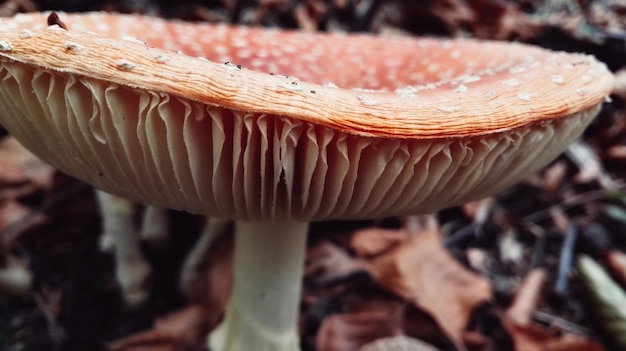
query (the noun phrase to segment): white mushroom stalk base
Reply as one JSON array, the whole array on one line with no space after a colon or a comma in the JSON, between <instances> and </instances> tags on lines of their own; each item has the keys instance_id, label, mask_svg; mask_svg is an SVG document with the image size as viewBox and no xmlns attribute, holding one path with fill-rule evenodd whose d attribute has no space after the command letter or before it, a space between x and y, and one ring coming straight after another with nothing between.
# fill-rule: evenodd
<instances>
[{"instance_id":1,"label":"white mushroom stalk base","mask_svg":"<svg viewBox=\"0 0 626 351\"><path fill-rule=\"evenodd\" d=\"M209 337L209 345L212 351L292 351L299 350L299 339L297 326L301 289L301 282L305 257L308 223L293 222L273 223L255 223L237 222L235 228L234 284L233 289L226 311L224 320Z\"/></svg>"}]
</instances>

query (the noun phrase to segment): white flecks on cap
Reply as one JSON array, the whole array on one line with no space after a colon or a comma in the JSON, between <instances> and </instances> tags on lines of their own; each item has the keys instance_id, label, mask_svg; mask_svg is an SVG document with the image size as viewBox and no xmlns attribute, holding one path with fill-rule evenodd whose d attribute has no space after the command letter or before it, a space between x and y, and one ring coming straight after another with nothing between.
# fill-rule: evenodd
<instances>
[{"instance_id":1,"label":"white flecks on cap","mask_svg":"<svg viewBox=\"0 0 626 351\"><path fill-rule=\"evenodd\" d=\"M565 81L563 76L561 75L554 75L551 77L551 81L556 84L564 84Z\"/></svg>"},{"instance_id":2,"label":"white flecks on cap","mask_svg":"<svg viewBox=\"0 0 626 351\"><path fill-rule=\"evenodd\" d=\"M437 110L444 112L455 112L459 110L458 106L440 106L436 108L439 109Z\"/></svg>"},{"instance_id":3,"label":"white flecks on cap","mask_svg":"<svg viewBox=\"0 0 626 351\"><path fill-rule=\"evenodd\" d=\"M145 45L147 44L143 41L133 36L127 35L123 35L119 38L123 40L124 40L141 44Z\"/></svg>"},{"instance_id":4,"label":"white flecks on cap","mask_svg":"<svg viewBox=\"0 0 626 351\"><path fill-rule=\"evenodd\" d=\"M532 94L530 93L521 93L523 94L518 94L518 98L524 101L530 101L532 97Z\"/></svg>"},{"instance_id":5,"label":"white flecks on cap","mask_svg":"<svg viewBox=\"0 0 626 351\"><path fill-rule=\"evenodd\" d=\"M65 31L65 29L64 29L58 25L56 24L49 26L46 28L47 30L56 31Z\"/></svg>"},{"instance_id":6,"label":"white flecks on cap","mask_svg":"<svg viewBox=\"0 0 626 351\"><path fill-rule=\"evenodd\" d=\"M156 62L160 63L164 63L170 60L171 58L167 55L161 54L157 54L152 57L154 58Z\"/></svg>"},{"instance_id":7,"label":"white flecks on cap","mask_svg":"<svg viewBox=\"0 0 626 351\"><path fill-rule=\"evenodd\" d=\"M507 79L502 81L502 84L511 87L515 87L520 85L520 84L519 80L515 79Z\"/></svg>"},{"instance_id":8,"label":"white flecks on cap","mask_svg":"<svg viewBox=\"0 0 626 351\"><path fill-rule=\"evenodd\" d=\"M357 99L363 104L369 106L377 106L381 104L381 102L369 96L359 94L361 95L357 95Z\"/></svg>"},{"instance_id":9,"label":"white flecks on cap","mask_svg":"<svg viewBox=\"0 0 626 351\"><path fill-rule=\"evenodd\" d=\"M221 67L225 68L226 70L235 71L239 71L242 69L241 65L236 65L231 63L227 61L226 63L225 61Z\"/></svg>"},{"instance_id":10,"label":"white flecks on cap","mask_svg":"<svg viewBox=\"0 0 626 351\"><path fill-rule=\"evenodd\" d=\"M454 90L454 92L460 93L465 92L468 90L467 86L463 84L459 84Z\"/></svg>"},{"instance_id":11,"label":"white flecks on cap","mask_svg":"<svg viewBox=\"0 0 626 351\"><path fill-rule=\"evenodd\" d=\"M131 70L136 67L136 64L127 60L123 59L121 59L116 62L116 66L121 69L126 70Z\"/></svg>"},{"instance_id":12,"label":"white flecks on cap","mask_svg":"<svg viewBox=\"0 0 626 351\"><path fill-rule=\"evenodd\" d=\"M416 87L402 87L404 88L399 88L395 90L396 95L403 98L413 99L417 98L416 92L418 91Z\"/></svg>"},{"instance_id":13,"label":"white flecks on cap","mask_svg":"<svg viewBox=\"0 0 626 351\"><path fill-rule=\"evenodd\" d=\"M13 46L8 42L3 40L0 40L0 51L7 52L13 50Z\"/></svg>"},{"instance_id":14,"label":"white flecks on cap","mask_svg":"<svg viewBox=\"0 0 626 351\"><path fill-rule=\"evenodd\" d=\"M34 34L31 30L25 29L21 31L20 38L25 38L23 39L32 38Z\"/></svg>"},{"instance_id":15,"label":"white flecks on cap","mask_svg":"<svg viewBox=\"0 0 626 351\"><path fill-rule=\"evenodd\" d=\"M86 47L82 45L72 41L66 41L64 44L65 49L78 52L83 51L85 48Z\"/></svg>"},{"instance_id":16,"label":"white flecks on cap","mask_svg":"<svg viewBox=\"0 0 626 351\"><path fill-rule=\"evenodd\" d=\"M293 81L289 82L284 82L279 84L279 87L283 88L290 91L302 91L302 87L299 85L297 81Z\"/></svg>"},{"instance_id":17,"label":"white flecks on cap","mask_svg":"<svg viewBox=\"0 0 626 351\"><path fill-rule=\"evenodd\" d=\"M461 78L460 82L464 84L466 84L479 81L481 80L481 77L478 75L471 75L469 76L465 76Z\"/></svg>"}]
</instances>

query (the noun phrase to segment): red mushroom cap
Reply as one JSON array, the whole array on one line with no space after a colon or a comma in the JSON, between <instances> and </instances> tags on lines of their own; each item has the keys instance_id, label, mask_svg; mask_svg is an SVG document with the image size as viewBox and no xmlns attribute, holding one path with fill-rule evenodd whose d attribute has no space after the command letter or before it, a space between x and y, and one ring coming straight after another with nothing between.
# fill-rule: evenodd
<instances>
[{"instance_id":1,"label":"red mushroom cap","mask_svg":"<svg viewBox=\"0 0 626 351\"><path fill-rule=\"evenodd\" d=\"M0 34L0 122L28 147L56 167L108 191L143 202L223 217L261 220L291 218L305 221L342 218L367 218L435 210L494 193L545 165L581 134L612 87L612 77L605 67L590 56L552 52L526 45L466 40L387 38L363 35L321 34L170 22L143 17L103 14L60 16L71 30L20 30L31 16L5 21L6 30ZM109 38L123 33L141 37L142 42ZM180 40L163 42L168 33L175 33ZM84 29L106 33L107 37L78 31ZM200 54L220 63L194 58Z\"/></svg>"}]
</instances>

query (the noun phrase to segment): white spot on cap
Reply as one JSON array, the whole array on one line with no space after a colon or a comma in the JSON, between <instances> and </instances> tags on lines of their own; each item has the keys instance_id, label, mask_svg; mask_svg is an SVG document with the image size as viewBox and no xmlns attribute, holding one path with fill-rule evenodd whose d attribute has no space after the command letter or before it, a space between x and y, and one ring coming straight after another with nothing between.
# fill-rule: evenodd
<instances>
[{"instance_id":1,"label":"white spot on cap","mask_svg":"<svg viewBox=\"0 0 626 351\"><path fill-rule=\"evenodd\" d=\"M575 92L580 95L584 95L586 94L586 90L582 88L579 88L575 89Z\"/></svg>"},{"instance_id":2,"label":"white spot on cap","mask_svg":"<svg viewBox=\"0 0 626 351\"><path fill-rule=\"evenodd\" d=\"M581 79L584 83L588 83L592 81L592 77L588 75L583 75L581 78Z\"/></svg>"},{"instance_id":3,"label":"white spot on cap","mask_svg":"<svg viewBox=\"0 0 626 351\"><path fill-rule=\"evenodd\" d=\"M25 29L20 33L20 38L31 38L35 35L34 34L32 31Z\"/></svg>"},{"instance_id":4,"label":"white spot on cap","mask_svg":"<svg viewBox=\"0 0 626 351\"><path fill-rule=\"evenodd\" d=\"M119 38L126 41L128 41L141 44L146 45L146 43L140 40L135 37L127 35L124 35Z\"/></svg>"},{"instance_id":5,"label":"white spot on cap","mask_svg":"<svg viewBox=\"0 0 626 351\"><path fill-rule=\"evenodd\" d=\"M440 111L447 112L454 112L458 110L459 108L456 106L440 106L436 108Z\"/></svg>"},{"instance_id":6,"label":"white spot on cap","mask_svg":"<svg viewBox=\"0 0 626 351\"><path fill-rule=\"evenodd\" d=\"M61 28L59 25L55 24L50 26L49 25L46 29L48 30L55 31L65 31L65 29Z\"/></svg>"},{"instance_id":7,"label":"white spot on cap","mask_svg":"<svg viewBox=\"0 0 626 351\"><path fill-rule=\"evenodd\" d=\"M551 77L551 81L556 84L563 84L564 82L564 77L561 75L554 75Z\"/></svg>"},{"instance_id":8,"label":"white spot on cap","mask_svg":"<svg viewBox=\"0 0 626 351\"><path fill-rule=\"evenodd\" d=\"M461 81L461 82L466 84L469 83L475 82L480 80L481 78L481 77L477 75L473 75L471 76L463 77Z\"/></svg>"},{"instance_id":9,"label":"white spot on cap","mask_svg":"<svg viewBox=\"0 0 626 351\"><path fill-rule=\"evenodd\" d=\"M518 67L513 67L509 69L509 72L513 74L520 73L526 71L527 68L523 66L516 66Z\"/></svg>"},{"instance_id":10,"label":"white spot on cap","mask_svg":"<svg viewBox=\"0 0 626 351\"><path fill-rule=\"evenodd\" d=\"M226 62L221 66L230 71L239 71L241 70L241 66L240 65L236 65L229 62Z\"/></svg>"},{"instance_id":11,"label":"white spot on cap","mask_svg":"<svg viewBox=\"0 0 626 351\"><path fill-rule=\"evenodd\" d=\"M338 86L331 82L328 82L323 85L331 88L338 88Z\"/></svg>"},{"instance_id":12,"label":"white spot on cap","mask_svg":"<svg viewBox=\"0 0 626 351\"><path fill-rule=\"evenodd\" d=\"M503 81L502 80L502 84L510 87L515 87L519 85L520 84L518 80L516 79L508 79Z\"/></svg>"},{"instance_id":13,"label":"white spot on cap","mask_svg":"<svg viewBox=\"0 0 626 351\"><path fill-rule=\"evenodd\" d=\"M524 93L522 94L518 94L518 98L524 101L530 101L532 96L530 93Z\"/></svg>"},{"instance_id":14,"label":"white spot on cap","mask_svg":"<svg viewBox=\"0 0 626 351\"><path fill-rule=\"evenodd\" d=\"M467 86L466 86L462 84L461 84L455 88L454 91L455 92L459 93L466 92L468 90Z\"/></svg>"},{"instance_id":15,"label":"white spot on cap","mask_svg":"<svg viewBox=\"0 0 626 351\"><path fill-rule=\"evenodd\" d=\"M70 41L66 41L64 44L65 49L72 51L76 51L79 52L84 50L85 48L86 47L82 45L75 42Z\"/></svg>"},{"instance_id":16,"label":"white spot on cap","mask_svg":"<svg viewBox=\"0 0 626 351\"><path fill-rule=\"evenodd\" d=\"M156 54L152 57L154 58L156 62L160 63L164 63L170 60L170 57L166 55L162 54Z\"/></svg>"},{"instance_id":17,"label":"white spot on cap","mask_svg":"<svg viewBox=\"0 0 626 351\"><path fill-rule=\"evenodd\" d=\"M13 46L8 42L3 40L0 40L0 51L5 52L11 51L13 50Z\"/></svg>"},{"instance_id":18,"label":"white spot on cap","mask_svg":"<svg viewBox=\"0 0 626 351\"><path fill-rule=\"evenodd\" d=\"M370 106L376 106L381 104L382 103L368 96L364 95L357 95L357 99L362 103L365 105Z\"/></svg>"},{"instance_id":19,"label":"white spot on cap","mask_svg":"<svg viewBox=\"0 0 626 351\"><path fill-rule=\"evenodd\" d=\"M126 70L132 70L135 66L136 68L136 64L127 60L123 59L116 61L116 66L121 69Z\"/></svg>"},{"instance_id":20,"label":"white spot on cap","mask_svg":"<svg viewBox=\"0 0 626 351\"><path fill-rule=\"evenodd\" d=\"M280 83L279 86L286 89L290 91L301 91L302 89L298 83L299 82L293 81L292 82L288 82Z\"/></svg>"},{"instance_id":21,"label":"white spot on cap","mask_svg":"<svg viewBox=\"0 0 626 351\"><path fill-rule=\"evenodd\" d=\"M498 101L493 101L489 103L490 108L491 107L494 108L500 107L502 103Z\"/></svg>"},{"instance_id":22,"label":"white spot on cap","mask_svg":"<svg viewBox=\"0 0 626 351\"><path fill-rule=\"evenodd\" d=\"M399 88L395 90L395 92L398 97L405 98L414 99L418 96L414 93L418 90L417 89L413 87L406 87L402 88Z\"/></svg>"},{"instance_id":23,"label":"white spot on cap","mask_svg":"<svg viewBox=\"0 0 626 351\"><path fill-rule=\"evenodd\" d=\"M491 90L489 91L485 94L485 96L490 98L495 96L496 95L495 91Z\"/></svg>"}]
</instances>

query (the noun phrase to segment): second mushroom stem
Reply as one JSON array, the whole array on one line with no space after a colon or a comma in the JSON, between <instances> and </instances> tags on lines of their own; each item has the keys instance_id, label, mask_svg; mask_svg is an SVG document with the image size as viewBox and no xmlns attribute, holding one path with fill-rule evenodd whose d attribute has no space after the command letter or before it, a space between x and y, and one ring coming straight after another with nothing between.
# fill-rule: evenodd
<instances>
[{"instance_id":1,"label":"second mushroom stem","mask_svg":"<svg viewBox=\"0 0 626 351\"><path fill-rule=\"evenodd\" d=\"M235 236L234 281L233 290L221 325L210 335L210 345L212 350L227 351L242 350L269 351L294 351L299 349L299 339L297 329L297 322L308 227L308 223L294 222L272 223L251 223L238 221L235 227Z\"/></svg>"}]
</instances>

